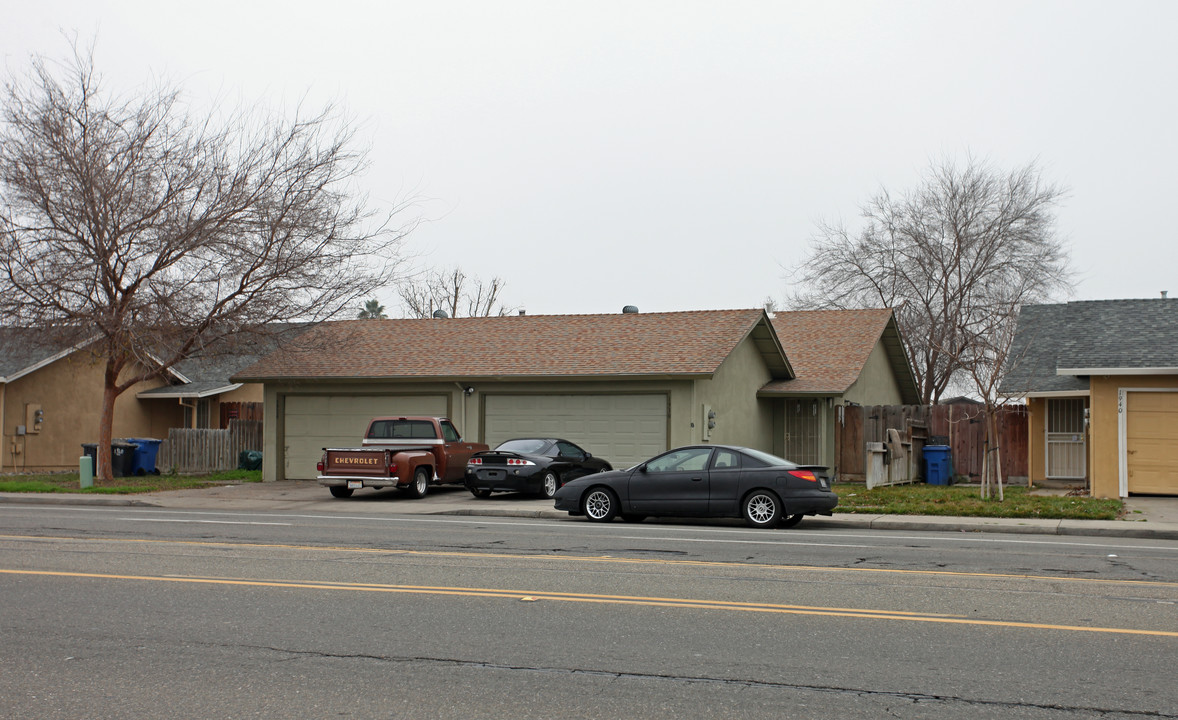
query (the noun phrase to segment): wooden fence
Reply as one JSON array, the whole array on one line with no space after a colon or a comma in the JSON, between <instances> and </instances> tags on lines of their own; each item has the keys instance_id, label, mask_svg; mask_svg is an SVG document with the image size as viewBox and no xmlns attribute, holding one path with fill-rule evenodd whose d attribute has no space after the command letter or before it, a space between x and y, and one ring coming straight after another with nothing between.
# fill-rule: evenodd
<instances>
[{"instance_id":1,"label":"wooden fence","mask_svg":"<svg viewBox=\"0 0 1178 720\"><path fill-rule=\"evenodd\" d=\"M264 406L263 402L221 402L219 406L220 419L219 428L228 428L231 420L251 420L262 421Z\"/></svg>"},{"instance_id":2,"label":"wooden fence","mask_svg":"<svg viewBox=\"0 0 1178 720\"><path fill-rule=\"evenodd\" d=\"M168 438L161 443L157 457L157 467L163 472L175 471L179 473L194 474L212 473L235 469L238 464L238 454L245 450L262 450L262 422L258 420L242 420L230 419L225 429L191 429L173 428L169 430Z\"/></svg>"},{"instance_id":3,"label":"wooden fence","mask_svg":"<svg viewBox=\"0 0 1178 720\"><path fill-rule=\"evenodd\" d=\"M983 406L949 404L925 406L845 406L836 425L835 439L839 478L846 481L864 481L868 462L866 444L870 442L886 442L888 428L896 429L901 437L913 442L913 452L919 452L924 444L949 445L954 477L966 476L971 481L979 481L986 449ZM1025 484L1028 474L1028 410L1023 404L999 408L997 419L1004 480Z\"/></svg>"}]
</instances>

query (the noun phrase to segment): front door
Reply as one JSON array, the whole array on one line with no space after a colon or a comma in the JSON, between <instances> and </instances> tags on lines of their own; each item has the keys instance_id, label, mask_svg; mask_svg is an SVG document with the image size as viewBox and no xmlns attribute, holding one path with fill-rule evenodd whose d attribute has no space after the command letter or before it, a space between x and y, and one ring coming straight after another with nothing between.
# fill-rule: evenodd
<instances>
[{"instance_id":1,"label":"front door","mask_svg":"<svg viewBox=\"0 0 1178 720\"><path fill-rule=\"evenodd\" d=\"M784 420L785 438L785 458L799 464L825 464L822 456L821 437L823 402L817 398L787 398L785 402L785 416Z\"/></svg>"},{"instance_id":2,"label":"front door","mask_svg":"<svg viewBox=\"0 0 1178 720\"><path fill-rule=\"evenodd\" d=\"M710 490L708 464L713 449L696 447L678 449L657 457L645 463L644 469L635 469L631 475L629 485L629 495L632 513L662 516L676 515L698 517L707 516Z\"/></svg>"},{"instance_id":3,"label":"front door","mask_svg":"<svg viewBox=\"0 0 1178 720\"><path fill-rule=\"evenodd\" d=\"M1081 480L1086 477L1086 441L1085 398L1047 398L1046 433L1046 478L1053 479Z\"/></svg>"}]
</instances>

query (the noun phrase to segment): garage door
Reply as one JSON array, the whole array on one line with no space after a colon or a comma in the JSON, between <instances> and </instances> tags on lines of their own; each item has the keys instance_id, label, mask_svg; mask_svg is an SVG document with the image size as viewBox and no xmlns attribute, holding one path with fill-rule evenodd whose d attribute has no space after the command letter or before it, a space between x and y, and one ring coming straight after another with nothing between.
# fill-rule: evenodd
<instances>
[{"instance_id":1,"label":"garage door","mask_svg":"<svg viewBox=\"0 0 1178 720\"><path fill-rule=\"evenodd\" d=\"M555 436L574 442L619 468L635 464L667 449L668 397L663 394L638 395L488 395L485 399L485 441L492 446L511 438L533 436Z\"/></svg>"},{"instance_id":2,"label":"garage door","mask_svg":"<svg viewBox=\"0 0 1178 720\"><path fill-rule=\"evenodd\" d=\"M1135 493L1170 494L1178 495L1178 447L1178 392L1129 392L1127 396L1126 413L1126 454L1128 492Z\"/></svg>"},{"instance_id":3,"label":"garage door","mask_svg":"<svg viewBox=\"0 0 1178 720\"><path fill-rule=\"evenodd\" d=\"M284 471L286 479L314 479L317 475L316 464L320 459L323 447L354 447L360 444L370 418L382 415L447 415L447 395L411 396L371 396L324 395L320 396L286 396L283 422L285 431Z\"/></svg>"}]
</instances>

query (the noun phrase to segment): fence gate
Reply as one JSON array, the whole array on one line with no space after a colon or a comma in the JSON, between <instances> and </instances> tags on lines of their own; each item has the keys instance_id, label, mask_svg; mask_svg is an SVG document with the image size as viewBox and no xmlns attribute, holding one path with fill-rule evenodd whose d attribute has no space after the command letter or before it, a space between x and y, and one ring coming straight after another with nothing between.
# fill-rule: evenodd
<instances>
[{"instance_id":1,"label":"fence gate","mask_svg":"<svg viewBox=\"0 0 1178 720\"><path fill-rule=\"evenodd\" d=\"M1047 398L1046 434L1046 479L1084 479L1086 475L1086 448L1084 418L1084 398Z\"/></svg>"}]
</instances>

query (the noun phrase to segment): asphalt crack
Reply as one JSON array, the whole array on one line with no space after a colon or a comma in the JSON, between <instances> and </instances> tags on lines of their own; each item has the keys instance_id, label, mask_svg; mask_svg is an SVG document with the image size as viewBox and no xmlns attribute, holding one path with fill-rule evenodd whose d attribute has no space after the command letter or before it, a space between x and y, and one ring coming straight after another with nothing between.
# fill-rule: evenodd
<instances>
[{"instance_id":1,"label":"asphalt crack","mask_svg":"<svg viewBox=\"0 0 1178 720\"><path fill-rule=\"evenodd\" d=\"M901 691L891 691L862 688L702 676L658 673L624 672L586 668L510 664L423 656L400 656L336 653L287 649L264 646L233 646L286 654L296 658L307 657L329 659L366 660L388 663L419 663L451 668L463 668L556 675L601 677L617 680L657 681L695 685L707 685L757 689L788 690L869 698L893 699L910 704L929 703L954 704L981 708L1046 710L1070 714L1081 713L1147 718L1178 719L1178 714L1153 711L1051 703L994 700Z\"/></svg>"}]
</instances>

